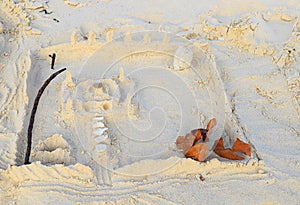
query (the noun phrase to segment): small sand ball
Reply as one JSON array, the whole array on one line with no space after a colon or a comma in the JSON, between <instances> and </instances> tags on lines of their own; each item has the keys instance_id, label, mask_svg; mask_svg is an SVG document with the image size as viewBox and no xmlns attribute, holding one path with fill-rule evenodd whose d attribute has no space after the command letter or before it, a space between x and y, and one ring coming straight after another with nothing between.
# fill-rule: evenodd
<instances>
[{"instance_id":1,"label":"small sand ball","mask_svg":"<svg viewBox=\"0 0 300 205\"><path fill-rule=\"evenodd\" d=\"M191 65L192 60L193 56L193 53L191 49L183 46L179 46L177 50L175 51L173 64L174 70L183 70L189 68Z\"/></svg>"},{"instance_id":2,"label":"small sand ball","mask_svg":"<svg viewBox=\"0 0 300 205\"><path fill-rule=\"evenodd\" d=\"M105 144L97 144L95 147L96 151L99 152L105 152L107 147Z\"/></svg>"}]
</instances>

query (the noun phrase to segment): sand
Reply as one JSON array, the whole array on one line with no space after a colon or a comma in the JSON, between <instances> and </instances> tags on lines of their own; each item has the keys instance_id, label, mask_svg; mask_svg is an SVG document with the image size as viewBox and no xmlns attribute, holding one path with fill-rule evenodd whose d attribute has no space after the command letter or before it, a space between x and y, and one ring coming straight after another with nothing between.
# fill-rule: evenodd
<instances>
[{"instance_id":1,"label":"sand","mask_svg":"<svg viewBox=\"0 0 300 205\"><path fill-rule=\"evenodd\" d=\"M56 0L50 1L9 0L0 2L0 59L0 204L300 204L300 198L300 37L300 6L296 0L275 1L225 1L221 0L207 1L120 1ZM218 120L208 143L211 152L205 162L199 162L185 158L175 145L176 138L200 127L204 127L213 116ZM224 146L230 148L237 137L252 146L252 155L241 161L230 161L219 157L212 152L214 140L224 137ZM43 83L53 72L66 67L67 71L55 78L46 89L39 104L34 125L30 165L23 165L27 143L27 129L35 96ZM57 57L52 71L50 57L54 52Z\"/></svg>"}]
</instances>

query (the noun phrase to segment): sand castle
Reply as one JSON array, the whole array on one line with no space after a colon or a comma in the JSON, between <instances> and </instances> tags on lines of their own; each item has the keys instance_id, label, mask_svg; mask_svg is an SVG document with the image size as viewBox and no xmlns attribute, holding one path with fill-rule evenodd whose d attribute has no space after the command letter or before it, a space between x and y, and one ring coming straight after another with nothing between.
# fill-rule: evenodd
<instances>
[{"instance_id":1,"label":"sand castle","mask_svg":"<svg viewBox=\"0 0 300 205\"><path fill-rule=\"evenodd\" d=\"M162 4L141 2L127 11L123 2L89 1L83 0L61 1L15 1L9 0L0 2L0 40L1 44L0 85L0 179L0 198L3 203L56 203L60 200L64 203L91 203L106 202L118 204L140 203L145 204L201 203L218 204L222 198L235 204L244 203L238 196L245 196L248 203L256 203L258 198L263 203L294 203L298 198L295 194L299 189L298 171L299 164L297 156L299 128L299 21L297 4L290 0L284 7L295 5L293 9L277 9L264 2L241 3L237 1L215 5L209 3L192 7L190 3L169 2L173 5L160 13L158 8ZM55 70L66 67L68 71L54 80L47 88L40 101L33 132L33 147L29 165L23 165L24 154L30 110L39 87ZM181 140L190 144L185 147L177 147L175 141L178 136L184 136ZM219 122L212 131L206 125L213 117ZM48 55L57 55L54 69L50 69L51 60ZM201 146L209 158L201 157ZM242 156L234 155L236 151L245 152ZM283 5L281 1L273 5ZM180 10L175 16L174 10ZM266 167L262 158L266 159Z\"/></svg>"}]
</instances>

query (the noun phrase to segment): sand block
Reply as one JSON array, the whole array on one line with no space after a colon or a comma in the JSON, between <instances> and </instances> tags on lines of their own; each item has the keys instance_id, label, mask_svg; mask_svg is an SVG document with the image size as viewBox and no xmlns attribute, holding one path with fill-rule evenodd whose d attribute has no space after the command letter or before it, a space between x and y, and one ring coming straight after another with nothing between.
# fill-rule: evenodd
<instances>
[{"instance_id":1,"label":"sand block","mask_svg":"<svg viewBox=\"0 0 300 205\"><path fill-rule=\"evenodd\" d=\"M95 140L98 144L99 143L103 142L108 139L108 135L103 135L96 137Z\"/></svg>"},{"instance_id":2,"label":"sand block","mask_svg":"<svg viewBox=\"0 0 300 205\"><path fill-rule=\"evenodd\" d=\"M93 127L94 128L104 128L105 126L103 122L98 122L94 124Z\"/></svg>"}]
</instances>

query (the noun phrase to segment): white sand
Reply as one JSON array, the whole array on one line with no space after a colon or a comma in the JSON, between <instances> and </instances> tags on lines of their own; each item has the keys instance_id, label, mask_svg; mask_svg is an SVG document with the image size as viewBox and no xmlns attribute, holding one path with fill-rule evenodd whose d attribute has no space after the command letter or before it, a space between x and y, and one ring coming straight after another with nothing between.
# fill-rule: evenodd
<instances>
[{"instance_id":1,"label":"white sand","mask_svg":"<svg viewBox=\"0 0 300 205\"><path fill-rule=\"evenodd\" d=\"M9 0L0 2L0 55L0 204L259 204L300 204L300 34L300 5L297 0L275 1L224 1L220 0L206 1L120 1L56 0L50 1ZM240 162L230 162L211 154L206 162L200 163L183 157L175 145L176 137L199 127L204 127L212 116L219 122L209 143L210 148L215 140L224 135L226 147L230 147L237 136L252 145L252 156ZM59 75L47 88L40 101L33 130L33 146L29 165L23 165L27 139L27 128L34 99L40 86L54 71L50 69L51 60L48 55L53 53L57 55L55 70L66 67L68 71Z\"/></svg>"}]
</instances>

